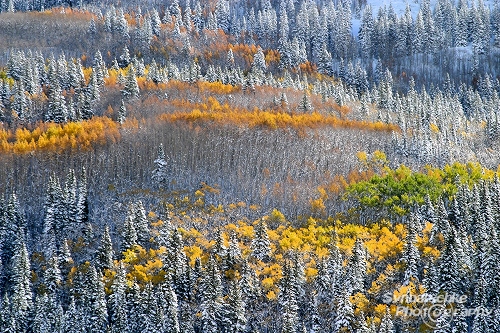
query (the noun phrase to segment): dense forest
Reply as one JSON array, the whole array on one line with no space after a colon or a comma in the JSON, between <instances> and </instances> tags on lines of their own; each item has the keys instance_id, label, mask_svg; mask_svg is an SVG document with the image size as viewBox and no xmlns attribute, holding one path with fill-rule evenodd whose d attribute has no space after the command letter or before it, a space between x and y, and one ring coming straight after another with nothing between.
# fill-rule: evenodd
<instances>
[{"instance_id":1,"label":"dense forest","mask_svg":"<svg viewBox=\"0 0 500 333\"><path fill-rule=\"evenodd\" d=\"M494 1L417 0L410 3L353 0L272 0L250 1L232 0L104 1L82 0L0 0L0 332L261 333L329 332L384 333L421 332L458 333L496 333L500 324L500 153L500 2Z\"/></svg>"}]
</instances>

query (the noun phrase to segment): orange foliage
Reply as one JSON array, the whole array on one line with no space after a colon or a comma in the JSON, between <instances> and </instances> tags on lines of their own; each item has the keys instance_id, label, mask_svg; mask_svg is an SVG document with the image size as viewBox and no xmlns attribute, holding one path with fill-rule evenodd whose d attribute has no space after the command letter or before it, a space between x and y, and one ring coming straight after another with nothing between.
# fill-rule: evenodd
<instances>
[{"instance_id":1,"label":"orange foliage","mask_svg":"<svg viewBox=\"0 0 500 333\"><path fill-rule=\"evenodd\" d=\"M240 90L242 89L238 86L234 86L217 82L197 81L196 84L198 88L201 92L205 92L223 94L230 94Z\"/></svg>"},{"instance_id":2,"label":"orange foliage","mask_svg":"<svg viewBox=\"0 0 500 333\"><path fill-rule=\"evenodd\" d=\"M268 50L265 56L266 63L269 64L275 62L275 63L279 63L280 59L280 53L276 50Z\"/></svg>"},{"instance_id":3,"label":"orange foliage","mask_svg":"<svg viewBox=\"0 0 500 333\"><path fill-rule=\"evenodd\" d=\"M97 17L89 11L81 10L74 10L70 8L66 7L54 7L41 12L33 11L28 13L31 16L36 17L52 15L53 16L63 16L84 20L88 20L90 21L92 17Z\"/></svg>"},{"instance_id":4,"label":"orange foliage","mask_svg":"<svg viewBox=\"0 0 500 333\"><path fill-rule=\"evenodd\" d=\"M177 112L170 114L163 114L158 117L162 120L172 122L178 121L195 122L204 121L241 126L258 127L266 127L271 129L286 128L302 129L311 128L331 127L338 128L353 128L362 130L385 131L391 132L398 129L396 125L389 124L385 124L381 122L372 122L342 119L331 115L324 115L317 112L307 113L293 113L277 112L269 110L260 110L256 108L252 110L241 109L232 107L227 104L221 105L214 97L209 97L206 103L191 103L184 101L171 101L176 107L192 106L191 112Z\"/></svg>"},{"instance_id":5,"label":"orange foliage","mask_svg":"<svg viewBox=\"0 0 500 333\"><path fill-rule=\"evenodd\" d=\"M107 117L95 117L90 120L78 122L72 122L64 124L42 123L32 130L20 128L13 133L9 131L0 130L0 152L12 152L21 154L39 150L54 151L60 152L60 151L71 148L77 148L80 150L86 150L90 149L95 145L102 145L116 142L120 137L117 124Z\"/></svg>"},{"instance_id":6,"label":"orange foliage","mask_svg":"<svg viewBox=\"0 0 500 333\"><path fill-rule=\"evenodd\" d=\"M307 62L300 64L299 67L302 73L311 74L317 73L317 68L315 64L308 61Z\"/></svg>"}]
</instances>

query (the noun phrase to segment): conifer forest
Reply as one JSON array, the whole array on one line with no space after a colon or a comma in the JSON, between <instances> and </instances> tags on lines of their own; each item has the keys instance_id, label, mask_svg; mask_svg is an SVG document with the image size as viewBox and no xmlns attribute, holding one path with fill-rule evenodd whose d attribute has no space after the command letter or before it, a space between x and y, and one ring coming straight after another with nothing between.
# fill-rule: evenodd
<instances>
[{"instance_id":1,"label":"conifer forest","mask_svg":"<svg viewBox=\"0 0 500 333\"><path fill-rule=\"evenodd\" d=\"M500 0L0 0L0 333L499 333L500 321Z\"/></svg>"}]
</instances>

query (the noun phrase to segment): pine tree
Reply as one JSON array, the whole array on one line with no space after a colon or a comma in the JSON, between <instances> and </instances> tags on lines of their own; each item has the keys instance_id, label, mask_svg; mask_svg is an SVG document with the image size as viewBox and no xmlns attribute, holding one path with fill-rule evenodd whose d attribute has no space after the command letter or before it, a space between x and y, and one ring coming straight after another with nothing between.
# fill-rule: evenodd
<instances>
[{"instance_id":1,"label":"pine tree","mask_svg":"<svg viewBox=\"0 0 500 333\"><path fill-rule=\"evenodd\" d=\"M261 307L260 298L262 292L259 279L256 274L254 270L250 268L247 261L243 260L240 273L241 277L239 281L239 285L246 309L247 321L247 325L251 331L257 328L260 324L259 320L258 311Z\"/></svg>"},{"instance_id":2,"label":"pine tree","mask_svg":"<svg viewBox=\"0 0 500 333\"><path fill-rule=\"evenodd\" d=\"M130 54L128 49L127 46L125 46L118 60L118 64L120 68L125 68L130 64L131 60Z\"/></svg>"},{"instance_id":3,"label":"pine tree","mask_svg":"<svg viewBox=\"0 0 500 333\"><path fill-rule=\"evenodd\" d=\"M157 158L154 160L155 168L153 171L152 176L153 181L160 186L163 186L167 184L168 178L167 180L168 172L168 165L166 161L165 153L163 148L163 144L160 144L158 148Z\"/></svg>"},{"instance_id":4,"label":"pine tree","mask_svg":"<svg viewBox=\"0 0 500 333\"><path fill-rule=\"evenodd\" d=\"M219 332L220 326L220 316L222 313L223 306L221 278L220 273L217 267L216 262L213 256L210 256L209 260L203 273L202 279L200 283L201 299L201 328L204 333L214 333Z\"/></svg>"},{"instance_id":5,"label":"pine tree","mask_svg":"<svg viewBox=\"0 0 500 333\"><path fill-rule=\"evenodd\" d=\"M71 297L70 303L62 319L61 328L61 333L86 333L87 331L85 325L82 321L83 320L81 310L80 308L76 306L75 301L73 297Z\"/></svg>"},{"instance_id":6,"label":"pine tree","mask_svg":"<svg viewBox=\"0 0 500 333\"><path fill-rule=\"evenodd\" d=\"M330 53L329 53L325 44L324 43L320 50L318 57L318 72L323 73L321 74L331 75L332 73L332 57Z\"/></svg>"},{"instance_id":7,"label":"pine tree","mask_svg":"<svg viewBox=\"0 0 500 333\"><path fill-rule=\"evenodd\" d=\"M181 303L179 311L179 332L182 333L195 333L193 322L193 315L192 315L190 306L186 303Z\"/></svg>"},{"instance_id":8,"label":"pine tree","mask_svg":"<svg viewBox=\"0 0 500 333\"><path fill-rule=\"evenodd\" d=\"M129 99L131 99L138 98L139 94L139 86L138 86L136 74L136 70L133 64L131 64L128 69L125 79L125 85L123 90L121 91L124 98Z\"/></svg>"},{"instance_id":9,"label":"pine tree","mask_svg":"<svg viewBox=\"0 0 500 333\"><path fill-rule=\"evenodd\" d=\"M92 18L88 28L88 32L91 36L95 36L97 33L97 29L95 21L93 17Z\"/></svg>"},{"instance_id":10,"label":"pine tree","mask_svg":"<svg viewBox=\"0 0 500 333\"><path fill-rule=\"evenodd\" d=\"M56 332L60 331L63 314L63 310L60 304L56 298L48 296L47 294L38 294L36 298L33 322L33 331L42 333L43 332L47 333Z\"/></svg>"},{"instance_id":11,"label":"pine tree","mask_svg":"<svg viewBox=\"0 0 500 333\"><path fill-rule=\"evenodd\" d=\"M312 110L312 106L310 100L309 95L306 90L304 90L302 98L300 102L299 103L298 107L297 107L300 112L304 112L304 113L308 112Z\"/></svg>"},{"instance_id":12,"label":"pine tree","mask_svg":"<svg viewBox=\"0 0 500 333\"><path fill-rule=\"evenodd\" d=\"M337 301L335 305L335 316L333 328L333 333L346 332L353 332L355 328L354 322L355 322L354 314L352 305L350 300L348 291L344 288L338 296Z\"/></svg>"},{"instance_id":13,"label":"pine tree","mask_svg":"<svg viewBox=\"0 0 500 333\"><path fill-rule=\"evenodd\" d=\"M28 328L27 326L33 306L31 286L31 270L28 252L22 235L18 234L15 247L14 255L12 259L12 274L11 278L12 294L11 300L12 306L11 320L13 321L18 332L26 332Z\"/></svg>"},{"instance_id":14,"label":"pine tree","mask_svg":"<svg viewBox=\"0 0 500 333\"><path fill-rule=\"evenodd\" d=\"M54 174L49 179L47 194L44 206L45 212L42 235L43 249L45 256L47 260L54 255L57 249L56 243L59 237L62 233L63 226L65 225L66 220L65 215L64 196L60 185Z\"/></svg>"},{"instance_id":15,"label":"pine tree","mask_svg":"<svg viewBox=\"0 0 500 333\"><path fill-rule=\"evenodd\" d=\"M29 120L29 113L30 101L26 94L25 90L24 85L22 81L18 81L15 86L13 102L11 104L11 108L15 113L19 120L23 121L24 120Z\"/></svg>"},{"instance_id":16,"label":"pine tree","mask_svg":"<svg viewBox=\"0 0 500 333\"><path fill-rule=\"evenodd\" d=\"M242 298L241 290L236 282L232 282L230 285L228 294L227 298L226 311L226 316L224 319L227 323L226 327L227 332L242 333L246 331L246 324L247 320L245 316L245 306L244 302Z\"/></svg>"},{"instance_id":17,"label":"pine tree","mask_svg":"<svg viewBox=\"0 0 500 333\"><path fill-rule=\"evenodd\" d=\"M147 218L145 209L143 205L142 201L138 201L138 202L132 205L133 209L134 226L136 230L137 234L137 240L138 244L145 248L149 245L151 235L150 234L149 223Z\"/></svg>"},{"instance_id":18,"label":"pine tree","mask_svg":"<svg viewBox=\"0 0 500 333\"><path fill-rule=\"evenodd\" d=\"M120 250L122 253L132 248L137 245L137 232L135 227L134 212L134 205L129 205L128 211L122 231L122 242Z\"/></svg>"},{"instance_id":19,"label":"pine tree","mask_svg":"<svg viewBox=\"0 0 500 333\"><path fill-rule=\"evenodd\" d=\"M62 283L62 279L61 272L59 266L58 258L54 256L48 260L46 269L44 273L44 284L46 292L49 296L55 300L58 298L58 294Z\"/></svg>"},{"instance_id":20,"label":"pine tree","mask_svg":"<svg viewBox=\"0 0 500 333\"><path fill-rule=\"evenodd\" d=\"M111 288L112 294L109 296L110 320L111 333L127 333L128 325L127 303L126 294L126 273L122 263L118 267L116 276L112 283Z\"/></svg>"},{"instance_id":21,"label":"pine tree","mask_svg":"<svg viewBox=\"0 0 500 333\"><path fill-rule=\"evenodd\" d=\"M239 242L237 236L235 232L230 232L229 235L229 242L227 251L223 266L224 270L233 269L235 269L237 265L241 262L241 250L239 246Z\"/></svg>"},{"instance_id":22,"label":"pine tree","mask_svg":"<svg viewBox=\"0 0 500 333\"><path fill-rule=\"evenodd\" d=\"M121 100L121 102L120 107L118 112L117 121L121 124L123 124L125 122L127 115L127 113L125 105L123 100Z\"/></svg>"},{"instance_id":23,"label":"pine tree","mask_svg":"<svg viewBox=\"0 0 500 333\"><path fill-rule=\"evenodd\" d=\"M226 56L226 67L230 69L233 69L235 65L234 55L232 49L230 48Z\"/></svg>"},{"instance_id":24,"label":"pine tree","mask_svg":"<svg viewBox=\"0 0 500 333\"><path fill-rule=\"evenodd\" d=\"M98 274L94 266L90 265L85 273L84 280L84 287L81 300L84 324L85 324L89 332L102 332L106 330L108 313L107 312L107 308L105 296L104 285L102 281L102 275Z\"/></svg>"},{"instance_id":25,"label":"pine tree","mask_svg":"<svg viewBox=\"0 0 500 333\"><path fill-rule=\"evenodd\" d=\"M388 310L387 308L386 313L382 319L379 329L379 333L395 333L394 325L390 315L389 308Z\"/></svg>"},{"instance_id":26,"label":"pine tree","mask_svg":"<svg viewBox=\"0 0 500 333\"><path fill-rule=\"evenodd\" d=\"M65 212L64 220L65 224L61 226L61 234L64 238L68 238L74 235L78 232L77 221L78 210L77 206L78 202L78 185L74 170L70 169L68 172L66 179L63 193L64 201L64 214Z\"/></svg>"},{"instance_id":27,"label":"pine tree","mask_svg":"<svg viewBox=\"0 0 500 333\"><path fill-rule=\"evenodd\" d=\"M281 292L280 303L282 307L282 326L281 333L293 333L297 332L297 328L299 323L299 317L298 313L299 309L297 302L298 294L298 286L293 273L293 269L289 262L285 262L285 265L283 267L283 277L280 282L280 288Z\"/></svg>"},{"instance_id":28,"label":"pine tree","mask_svg":"<svg viewBox=\"0 0 500 333\"><path fill-rule=\"evenodd\" d=\"M178 308L179 306L177 296L171 284L167 281L161 291L164 296L165 320L165 332L177 333L181 333L178 314Z\"/></svg>"},{"instance_id":29,"label":"pine tree","mask_svg":"<svg viewBox=\"0 0 500 333\"><path fill-rule=\"evenodd\" d=\"M164 317L164 313L160 309L158 301L163 301L163 295L160 295L160 297L155 297L152 284L148 283L144 288L141 294L141 298L140 309L139 307L141 322L140 321L141 328L141 332L148 333L158 333L163 332Z\"/></svg>"},{"instance_id":30,"label":"pine tree","mask_svg":"<svg viewBox=\"0 0 500 333\"><path fill-rule=\"evenodd\" d=\"M60 253L58 259L59 264L60 262L60 267L62 276L67 276L70 270L73 266L74 262L71 256L67 239L64 239L61 246Z\"/></svg>"},{"instance_id":31,"label":"pine tree","mask_svg":"<svg viewBox=\"0 0 500 333\"><path fill-rule=\"evenodd\" d=\"M130 36L129 33L129 29L127 21L125 18L123 10L120 8L117 13L116 15L116 19L114 21L114 26L111 28L116 31L120 34L120 35L122 42L124 42L128 40Z\"/></svg>"},{"instance_id":32,"label":"pine tree","mask_svg":"<svg viewBox=\"0 0 500 333\"><path fill-rule=\"evenodd\" d=\"M227 249L225 245L224 234L219 228L216 232L215 240L215 244L213 248L213 254L217 255L220 259L225 257L227 253Z\"/></svg>"},{"instance_id":33,"label":"pine tree","mask_svg":"<svg viewBox=\"0 0 500 333\"><path fill-rule=\"evenodd\" d=\"M265 221L261 219L258 223L255 228L255 236L252 242L251 246L252 252L252 256L259 260L266 262L270 259L271 252L270 243L269 237L267 233L267 226Z\"/></svg>"},{"instance_id":34,"label":"pine tree","mask_svg":"<svg viewBox=\"0 0 500 333\"><path fill-rule=\"evenodd\" d=\"M405 284L407 284L413 279L418 280L419 276L419 269L420 255L417 247L416 246L416 239L417 233L415 223L416 218L413 214L410 218L408 225L408 232L406 237L404 249L403 254L403 261L405 262L406 266L404 281Z\"/></svg>"},{"instance_id":35,"label":"pine tree","mask_svg":"<svg viewBox=\"0 0 500 333\"><path fill-rule=\"evenodd\" d=\"M35 309L34 311L35 315L33 319L33 328L34 332L41 333L47 333L52 332L49 324L46 319L48 298L46 294L36 295L35 305Z\"/></svg>"},{"instance_id":36,"label":"pine tree","mask_svg":"<svg viewBox=\"0 0 500 333\"><path fill-rule=\"evenodd\" d=\"M76 229L81 232L83 228L89 221L89 212L88 197L87 180L86 171L84 167L81 172L80 183L78 189L77 211L76 220L76 225L77 223Z\"/></svg>"},{"instance_id":37,"label":"pine tree","mask_svg":"<svg viewBox=\"0 0 500 333\"><path fill-rule=\"evenodd\" d=\"M110 269L114 266L113 261L114 254L112 241L109 232L109 228L106 224L101 240L101 244L97 250L96 258L97 262L96 265L98 269L102 270L106 269Z\"/></svg>"},{"instance_id":38,"label":"pine tree","mask_svg":"<svg viewBox=\"0 0 500 333\"><path fill-rule=\"evenodd\" d=\"M255 71L259 71L263 72L266 71L267 67L265 60L265 57L262 49L259 47L256 54L254 56L252 64L252 69L255 73Z\"/></svg>"},{"instance_id":39,"label":"pine tree","mask_svg":"<svg viewBox=\"0 0 500 333\"><path fill-rule=\"evenodd\" d=\"M456 293L458 294L462 292L462 286L461 275L463 275L460 265L456 250L457 244L457 235L453 231L445 241L445 247L441 254L437 263L439 275L440 289L449 293Z\"/></svg>"},{"instance_id":40,"label":"pine tree","mask_svg":"<svg viewBox=\"0 0 500 333\"><path fill-rule=\"evenodd\" d=\"M364 291L364 286L366 274L366 266L367 262L366 255L366 251L363 243L360 238L357 238L355 244L353 248L352 255L349 259L347 268L348 272L348 283L349 291Z\"/></svg>"},{"instance_id":41,"label":"pine tree","mask_svg":"<svg viewBox=\"0 0 500 333\"><path fill-rule=\"evenodd\" d=\"M151 15L151 23L152 33L156 36L160 36L161 30L161 21L157 10L153 8Z\"/></svg>"},{"instance_id":42,"label":"pine tree","mask_svg":"<svg viewBox=\"0 0 500 333\"><path fill-rule=\"evenodd\" d=\"M11 322L11 307L10 300L7 293L5 292L2 297L0 309L0 328L1 332L7 332L8 329Z\"/></svg>"}]
</instances>

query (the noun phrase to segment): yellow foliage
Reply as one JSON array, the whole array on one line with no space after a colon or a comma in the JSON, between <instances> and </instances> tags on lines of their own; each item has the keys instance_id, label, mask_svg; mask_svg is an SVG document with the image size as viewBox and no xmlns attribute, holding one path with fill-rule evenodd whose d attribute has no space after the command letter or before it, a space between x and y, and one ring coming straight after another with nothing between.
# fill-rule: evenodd
<instances>
[{"instance_id":1,"label":"yellow foliage","mask_svg":"<svg viewBox=\"0 0 500 333\"><path fill-rule=\"evenodd\" d=\"M262 286L264 290L270 290L274 285L274 281L273 279L269 277L270 278L264 278L261 283Z\"/></svg>"},{"instance_id":2,"label":"yellow foliage","mask_svg":"<svg viewBox=\"0 0 500 333\"><path fill-rule=\"evenodd\" d=\"M369 232L371 238L364 243L370 255L377 261L382 261L392 257L393 258L398 256L402 252L403 248L403 244L400 238L399 238L392 232L386 227L379 228L378 225L374 225Z\"/></svg>"},{"instance_id":3,"label":"yellow foliage","mask_svg":"<svg viewBox=\"0 0 500 333\"><path fill-rule=\"evenodd\" d=\"M182 121L189 122L196 122L201 121L252 127L266 127L271 129L284 128L294 128L299 130L303 130L307 128L314 128L333 127L363 129L377 131L386 131L391 132L400 130L396 125L353 120L339 118L330 114L323 114L318 112L306 113L300 113L276 112L276 110L261 110L257 108L247 109L231 106L225 102L222 106L215 97L210 96L205 103L191 103L184 100L171 101L171 104L184 110L172 113L166 113L159 116L159 120L170 122Z\"/></svg>"},{"instance_id":4,"label":"yellow foliage","mask_svg":"<svg viewBox=\"0 0 500 333\"><path fill-rule=\"evenodd\" d=\"M362 311L371 317L373 322L379 322L385 313L386 305L367 300L379 299L388 294L396 297L415 289L412 284L403 287L395 282L400 273L397 263L402 251L403 241L407 231L403 224L393 225L383 222L366 226L351 224L346 224L330 219L326 221L319 218L309 218L302 222L302 227L293 227L278 210L274 210L264 220L279 222L275 227L267 230L273 255L269 262L263 262L250 257L249 264L256 273L261 282L264 294L270 300L275 300L279 292L279 283L282 278L282 268L288 251L292 250L299 253L304 262L305 269L304 274L310 283L318 274L317 262L319 258L327 257L332 229L335 228L337 235L337 244L345 256L350 255L356 239L361 239L367 250L368 257L367 274L374 274L372 285L366 295L358 293L350 297L357 315ZM159 283L165 279L162 258L166 252L165 248L146 250L139 246L125 252L122 261L127 271L127 278L138 282L141 286L147 283ZM185 243L184 252L189 259L190 264L194 265L197 257L205 262L215 242L212 237L208 237L209 231L202 229L198 230L192 227L188 229L180 227L179 230ZM260 220L250 223L241 220L225 225L221 230L225 245L228 246L228 235L234 232L238 237L243 256L247 258L250 252L250 245L254 237L254 227ZM181 216L171 215L172 220L179 223L208 225L207 218L185 214ZM418 239L417 246L421 249L432 248L426 240L433 225L428 223L423 230L424 237ZM237 266L224 272L227 278L236 279L241 275L241 267ZM159 228L163 222L151 216L153 228ZM106 283L112 280L113 272L108 272L106 276ZM385 270L381 273L374 268L380 269L385 264ZM234 204L232 210L242 205ZM206 214L217 214L212 211Z\"/></svg>"},{"instance_id":5,"label":"yellow foliage","mask_svg":"<svg viewBox=\"0 0 500 333\"><path fill-rule=\"evenodd\" d=\"M438 132L439 134L440 130L438 126L436 124L432 123L431 122L430 126L429 126L432 132L437 134Z\"/></svg>"},{"instance_id":6,"label":"yellow foliage","mask_svg":"<svg viewBox=\"0 0 500 333\"><path fill-rule=\"evenodd\" d=\"M277 298L277 294L272 290L270 290L270 291L266 293L266 296L268 300L275 300Z\"/></svg>"},{"instance_id":7,"label":"yellow foliage","mask_svg":"<svg viewBox=\"0 0 500 333\"><path fill-rule=\"evenodd\" d=\"M309 282L313 278L317 276L318 270L315 268L311 267L307 267L305 270L305 275Z\"/></svg>"},{"instance_id":8,"label":"yellow foliage","mask_svg":"<svg viewBox=\"0 0 500 333\"><path fill-rule=\"evenodd\" d=\"M75 148L86 150L97 144L100 145L116 142L120 137L117 124L107 117L95 117L89 120L76 123L72 122L64 124L42 123L32 130L21 128L17 129L13 135L3 130L0 133L0 149L4 152L26 153L38 150L44 150L60 152L66 149ZM6 140L12 137L12 142Z\"/></svg>"},{"instance_id":9,"label":"yellow foliage","mask_svg":"<svg viewBox=\"0 0 500 333\"><path fill-rule=\"evenodd\" d=\"M369 301L364 294L358 292L354 295L350 297L350 300L352 304L355 309L355 315L359 315L361 313L359 312L367 313L368 311Z\"/></svg>"},{"instance_id":10,"label":"yellow foliage","mask_svg":"<svg viewBox=\"0 0 500 333\"><path fill-rule=\"evenodd\" d=\"M291 229L286 229L288 230L285 230L280 241L279 242L280 248L284 251L282 252L286 252L289 250L300 250L300 248L303 243L303 241L296 232Z\"/></svg>"},{"instance_id":11,"label":"yellow foliage","mask_svg":"<svg viewBox=\"0 0 500 333\"><path fill-rule=\"evenodd\" d=\"M275 209L273 209L273 210L267 219L268 224L283 225L286 223L286 219L284 215L279 210Z\"/></svg>"},{"instance_id":12,"label":"yellow foliage","mask_svg":"<svg viewBox=\"0 0 500 333\"><path fill-rule=\"evenodd\" d=\"M204 256L204 252L203 251L199 246L194 245L192 246L188 246L184 247L184 251L186 255L190 260L190 265L194 265L195 262L197 258L201 258Z\"/></svg>"},{"instance_id":13,"label":"yellow foliage","mask_svg":"<svg viewBox=\"0 0 500 333\"><path fill-rule=\"evenodd\" d=\"M381 319L382 318L383 318L386 313L387 309L387 305L385 304L378 304L373 308L374 316Z\"/></svg>"}]
</instances>

